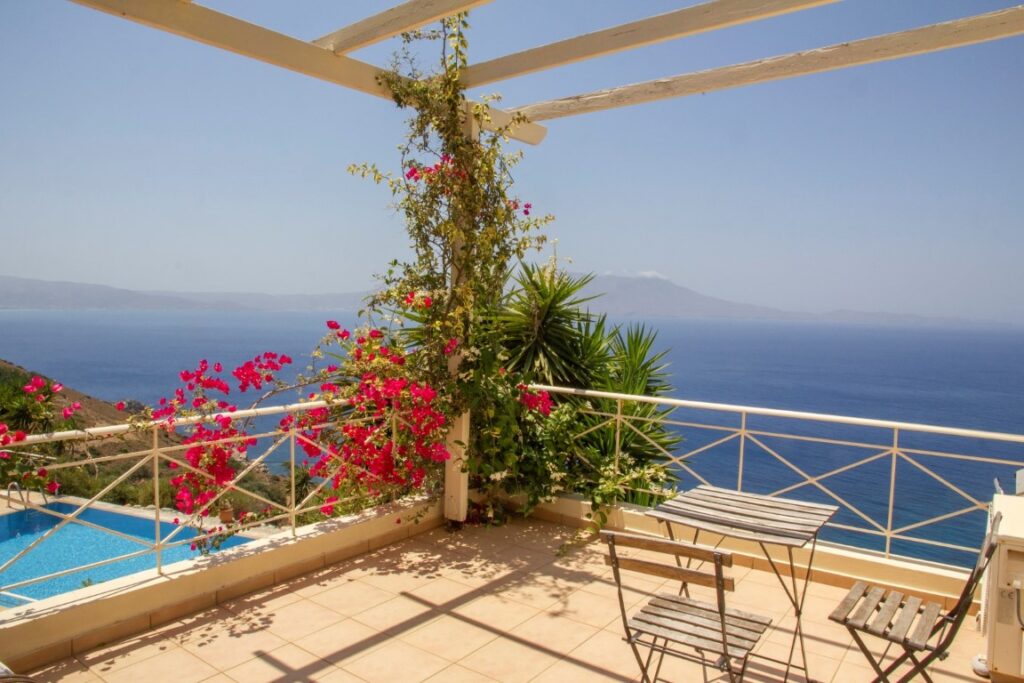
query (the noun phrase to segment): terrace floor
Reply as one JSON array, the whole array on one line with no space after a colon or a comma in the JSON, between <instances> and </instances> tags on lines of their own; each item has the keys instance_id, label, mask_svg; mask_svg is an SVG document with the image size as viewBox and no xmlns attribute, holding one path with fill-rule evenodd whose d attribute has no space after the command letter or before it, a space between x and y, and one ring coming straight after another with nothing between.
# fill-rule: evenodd
<instances>
[{"instance_id":1,"label":"terrace floor","mask_svg":"<svg viewBox=\"0 0 1024 683\"><path fill-rule=\"evenodd\" d=\"M574 530L538 521L517 521L501 528L466 528L454 534L438 529L192 616L35 672L39 680L145 683L330 681L410 682L415 681L636 681L640 673L629 647L623 640L614 583L597 542L560 556L556 551L575 536ZM844 629L826 619L846 590L812 583L804 616L812 680L825 682L870 681L874 675ZM773 617L774 624L757 651L784 660L793 626L792 610L773 574L734 567L738 590L729 596L729 605ZM970 657L984 650L983 638L967 623L947 659L931 669L935 681L977 681L969 669ZM667 656L660 676L669 681L727 680L722 673L708 669L706 680L699 665ZM782 673L778 665L751 659L747 681L781 681ZM636 574L633 586L653 591L661 585ZM636 604L643 595L630 591L626 600Z\"/></svg>"}]
</instances>

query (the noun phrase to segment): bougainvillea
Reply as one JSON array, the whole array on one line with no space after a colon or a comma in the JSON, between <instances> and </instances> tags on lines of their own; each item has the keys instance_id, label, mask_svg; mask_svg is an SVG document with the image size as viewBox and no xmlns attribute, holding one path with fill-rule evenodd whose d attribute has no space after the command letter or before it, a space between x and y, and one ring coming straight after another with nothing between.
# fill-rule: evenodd
<instances>
[{"instance_id":1,"label":"bougainvillea","mask_svg":"<svg viewBox=\"0 0 1024 683\"><path fill-rule=\"evenodd\" d=\"M6 487L14 482L24 491L43 491L56 495L61 485L43 465L37 453L24 447L28 432L74 428L73 416L83 408L79 401L57 400L64 388L60 382L52 382L40 376L33 376L21 387L18 398L3 406L0 414L0 445L0 455L0 486Z\"/></svg>"}]
</instances>

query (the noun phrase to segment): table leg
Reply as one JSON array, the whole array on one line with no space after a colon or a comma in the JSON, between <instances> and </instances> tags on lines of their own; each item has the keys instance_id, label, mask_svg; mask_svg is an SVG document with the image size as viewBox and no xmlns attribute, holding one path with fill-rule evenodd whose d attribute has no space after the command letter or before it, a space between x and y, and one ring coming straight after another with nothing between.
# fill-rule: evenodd
<instances>
[{"instance_id":1,"label":"table leg","mask_svg":"<svg viewBox=\"0 0 1024 683\"><path fill-rule=\"evenodd\" d=\"M679 590L678 595L690 598L690 595L688 589L688 585L686 582L682 582ZM665 523L667 528L669 539L674 541L675 539L671 523L666 521ZM700 530L695 528L692 541L690 542L696 545L699 536ZM678 567L682 567L681 559L675 555L675 561ZM691 567L692 558L688 557L686 565L687 570Z\"/></svg>"},{"instance_id":2,"label":"table leg","mask_svg":"<svg viewBox=\"0 0 1024 683\"><path fill-rule=\"evenodd\" d=\"M807 663L806 648L804 636L802 629L802 608L806 598L807 590L810 581L816 547L817 535L811 540L811 550L808 562L806 575L801 589L797 578L792 546L787 546L787 557L789 565L791 586L787 586L786 582L779 569L763 542L758 542L773 571L783 588L794 609L796 624L786 664L784 680L788 680L789 673L792 668L802 669L809 680L810 678ZM791 662L798 642L800 648L802 667L794 667Z\"/></svg>"}]
</instances>

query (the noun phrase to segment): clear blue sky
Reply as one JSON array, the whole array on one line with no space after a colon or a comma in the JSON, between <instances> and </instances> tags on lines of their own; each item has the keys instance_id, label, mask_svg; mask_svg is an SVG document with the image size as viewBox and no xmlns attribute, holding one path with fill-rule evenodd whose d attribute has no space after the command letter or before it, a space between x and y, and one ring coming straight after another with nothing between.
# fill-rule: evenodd
<instances>
[{"instance_id":1,"label":"clear blue sky","mask_svg":"<svg viewBox=\"0 0 1024 683\"><path fill-rule=\"evenodd\" d=\"M554 121L543 145L529 148L517 174L520 196L558 217L550 232L575 270L629 274L652 271L709 295L803 311L849 308L1024 322L1024 37L902 60ZM150 289L315 292L365 290L388 259L404 254L404 234L385 191L347 175L347 164L370 160L394 168L403 117L387 102L57 0L0 1L0 274ZM977 0L849 0L830 6L618 55L493 85L509 106L806 49L1010 6L1015 3ZM472 14L471 59L476 61L679 7L686 3L650 0L498 0ZM206 0L211 7L310 40L385 7L381 1ZM382 65L395 44L387 42L353 55Z\"/></svg>"}]
</instances>

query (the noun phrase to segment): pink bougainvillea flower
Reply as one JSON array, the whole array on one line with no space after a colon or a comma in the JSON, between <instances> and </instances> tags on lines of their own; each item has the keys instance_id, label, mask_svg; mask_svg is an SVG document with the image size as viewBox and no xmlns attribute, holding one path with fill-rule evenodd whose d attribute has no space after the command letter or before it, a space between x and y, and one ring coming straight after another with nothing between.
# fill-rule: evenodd
<instances>
[{"instance_id":1,"label":"pink bougainvillea flower","mask_svg":"<svg viewBox=\"0 0 1024 683\"><path fill-rule=\"evenodd\" d=\"M116 410L120 411L124 411L126 408L126 403L123 401L118 401L115 405Z\"/></svg>"},{"instance_id":2,"label":"pink bougainvillea flower","mask_svg":"<svg viewBox=\"0 0 1024 683\"><path fill-rule=\"evenodd\" d=\"M333 320L328 320L326 323L327 327L332 330L336 330L340 329L340 325L337 321Z\"/></svg>"},{"instance_id":3,"label":"pink bougainvillea flower","mask_svg":"<svg viewBox=\"0 0 1024 683\"><path fill-rule=\"evenodd\" d=\"M458 340L455 338L451 338L448 342L444 349L445 355L451 355L456 349L458 345Z\"/></svg>"},{"instance_id":4,"label":"pink bougainvillea flower","mask_svg":"<svg viewBox=\"0 0 1024 683\"><path fill-rule=\"evenodd\" d=\"M64 386L62 384L58 382L54 382L51 386L51 391L54 393L58 393L63 390Z\"/></svg>"},{"instance_id":5,"label":"pink bougainvillea flower","mask_svg":"<svg viewBox=\"0 0 1024 683\"><path fill-rule=\"evenodd\" d=\"M13 435L13 442L17 443L18 442L25 441L27 437L24 431L18 430Z\"/></svg>"},{"instance_id":6,"label":"pink bougainvillea flower","mask_svg":"<svg viewBox=\"0 0 1024 683\"><path fill-rule=\"evenodd\" d=\"M431 297L427 296L424 296L422 302L423 307L426 308L430 308L432 305L432 301Z\"/></svg>"},{"instance_id":7,"label":"pink bougainvillea flower","mask_svg":"<svg viewBox=\"0 0 1024 683\"><path fill-rule=\"evenodd\" d=\"M338 337L343 340L348 340L351 336L350 330L344 329L337 333Z\"/></svg>"},{"instance_id":8,"label":"pink bougainvillea flower","mask_svg":"<svg viewBox=\"0 0 1024 683\"><path fill-rule=\"evenodd\" d=\"M383 333L379 330L377 329L371 329L369 333L370 338L378 339L383 337Z\"/></svg>"},{"instance_id":9,"label":"pink bougainvillea flower","mask_svg":"<svg viewBox=\"0 0 1024 683\"><path fill-rule=\"evenodd\" d=\"M523 213L525 216L529 216L532 208L532 204L530 203L525 203L523 207Z\"/></svg>"},{"instance_id":10,"label":"pink bougainvillea flower","mask_svg":"<svg viewBox=\"0 0 1024 683\"><path fill-rule=\"evenodd\" d=\"M73 416L74 410L69 407L65 407L62 411L62 417L66 420Z\"/></svg>"},{"instance_id":11,"label":"pink bougainvillea flower","mask_svg":"<svg viewBox=\"0 0 1024 683\"><path fill-rule=\"evenodd\" d=\"M26 393L31 394L36 392L37 388L31 384L27 384L21 388Z\"/></svg>"},{"instance_id":12,"label":"pink bougainvillea flower","mask_svg":"<svg viewBox=\"0 0 1024 683\"><path fill-rule=\"evenodd\" d=\"M43 377L38 376L34 376L31 381L31 384L37 388L37 389L41 389L45 387L47 382Z\"/></svg>"},{"instance_id":13,"label":"pink bougainvillea flower","mask_svg":"<svg viewBox=\"0 0 1024 683\"><path fill-rule=\"evenodd\" d=\"M50 480L46 485L46 488L49 494L56 494L60 488L60 484L54 480Z\"/></svg>"}]
</instances>

